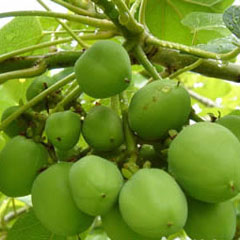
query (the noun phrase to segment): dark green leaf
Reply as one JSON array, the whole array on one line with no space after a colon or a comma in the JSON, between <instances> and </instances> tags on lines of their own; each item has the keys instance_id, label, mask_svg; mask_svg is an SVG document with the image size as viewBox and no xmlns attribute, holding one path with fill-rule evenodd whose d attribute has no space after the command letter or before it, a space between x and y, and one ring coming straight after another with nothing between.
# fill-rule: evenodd
<instances>
[{"instance_id":1,"label":"dark green leaf","mask_svg":"<svg viewBox=\"0 0 240 240\"><path fill-rule=\"evenodd\" d=\"M239 38L240 38L240 6L232 6L226 10L223 15L223 20L229 30Z\"/></svg>"}]
</instances>

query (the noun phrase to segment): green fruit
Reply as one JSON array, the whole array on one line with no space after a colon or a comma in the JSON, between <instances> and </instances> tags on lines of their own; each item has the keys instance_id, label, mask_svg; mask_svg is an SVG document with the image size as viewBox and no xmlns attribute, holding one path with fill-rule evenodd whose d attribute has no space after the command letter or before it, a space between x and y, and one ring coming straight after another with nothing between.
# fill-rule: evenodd
<instances>
[{"instance_id":1,"label":"green fruit","mask_svg":"<svg viewBox=\"0 0 240 240\"><path fill-rule=\"evenodd\" d=\"M189 199L188 204L188 218L186 224L184 228L186 232L191 239L200 240L211 240L215 239L220 240L232 240L236 229L236 216L235 211L233 205L231 201L215 204L211 204L198 201L191 199Z\"/></svg>"},{"instance_id":2,"label":"green fruit","mask_svg":"<svg viewBox=\"0 0 240 240\"><path fill-rule=\"evenodd\" d=\"M77 143L79 139L81 130L81 121L79 115L73 112L69 111L63 111L65 112L60 112L54 113L47 119L45 128L46 134L51 143L57 148L61 149L62 150L68 150L74 147Z\"/></svg>"},{"instance_id":3,"label":"green fruit","mask_svg":"<svg viewBox=\"0 0 240 240\"><path fill-rule=\"evenodd\" d=\"M237 110L234 110L227 115L233 115L240 116L240 110L239 109L235 109Z\"/></svg>"},{"instance_id":4,"label":"green fruit","mask_svg":"<svg viewBox=\"0 0 240 240\"><path fill-rule=\"evenodd\" d=\"M26 95L27 100L29 101L38 95L43 91L48 88L56 82L56 81L54 78L46 76L41 76L39 77L34 79L34 80L30 85L27 90ZM34 105L34 109L41 111L42 110L45 108L46 108L47 103L45 98L44 100L39 103L35 106Z\"/></svg>"},{"instance_id":5,"label":"green fruit","mask_svg":"<svg viewBox=\"0 0 240 240\"><path fill-rule=\"evenodd\" d=\"M25 119L21 116L11 122L4 130L4 131L8 136L12 138L22 133L26 132L28 125ZM19 106L13 106L8 108L3 112L2 116L1 121L3 121L12 114L19 109Z\"/></svg>"},{"instance_id":6,"label":"green fruit","mask_svg":"<svg viewBox=\"0 0 240 240\"><path fill-rule=\"evenodd\" d=\"M7 143L3 149L0 154L0 191L4 193L5 195L13 197L24 196L30 194L31 190L32 184L34 180L38 174L40 169L44 167L47 162L48 154L44 147L40 144L36 143L31 140L21 136L16 136Z\"/></svg>"},{"instance_id":7,"label":"green fruit","mask_svg":"<svg viewBox=\"0 0 240 240\"><path fill-rule=\"evenodd\" d=\"M102 215L109 211L116 201L117 201L118 195L123 183L123 179L121 174L116 165L100 157L94 155L90 155L81 159L72 166L69 177L70 181L70 187L72 191L73 197L79 209L88 214L93 216Z\"/></svg>"},{"instance_id":8,"label":"green fruit","mask_svg":"<svg viewBox=\"0 0 240 240\"><path fill-rule=\"evenodd\" d=\"M190 101L190 97L187 91L183 87L179 86L175 81L171 80L160 80L151 83L136 92L133 97L130 103L129 108L129 122L131 129L137 133L141 138L148 140L156 140L161 138L166 135L169 130L174 129L178 130L184 125L187 120L190 113L191 106Z\"/></svg>"},{"instance_id":9,"label":"green fruit","mask_svg":"<svg viewBox=\"0 0 240 240\"><path fill-rule=\"evenodd\" d=\"M118 206L114 206L105 216L102 216L102 220L103 226L107 234L110 238L112 240L155 240L152 238L148 238L140 235L134 232L124 221L120 213Z\"/></svg>"},{"instance_id":10,"label":"green fruit","mask_svg":"<svg viewBox=\"0 0 240 240\"><path fill-rule=\"evenodd\" d=\"M141 235L151 238L160 238L164 236L166 237L181 230L186 222L187 214L187 203L184 194L176 182L169 174L162 170L158 169L141 169L124 185L120 193L119 201L120 211L124 220L132 230Z\"/></svg>"},{"instance_id":11,"label":"green fruit","mask_svg":"<svg viewBox=\"0 0 240 240\"><path fill-rule=\"evenodd\" d=\"M238 139L240 142L240 116L236 115L227 115L217 120L216 123L217 123L229 129Z\"/></svg>"},{"instance_id":12,"label":"green fruit","mask_svg":"<svg viewBox=\"0 0 240 240\"><path fill-rule=\"evenodd\" d=\"M158 161L158 157L159 158L153 146L148 144L143 144L140 149L139 152L139 159L142 161L149 161L153 162Z\"/></svg>"},{"instance_id":13,"label":"green fruit","mask_svg":"<svg viewBox=\"0 0 240 240\"><path fill-rule=\"evenodd\" d=\"M83 125L82 131L84 138L88 144L96 150L101 151L110 151L114 150L121 145L124 139L122 123L119 117L114 111L107 107L103 106L96 106L91 109L84 120Z\"/></svg>"},{"instance_id":14,"label":"green fruit","mask_svg":"<svg viewBox=\"0 0 240 240\"><path fill-rule=\"evenodd\" d=\"M32 196L33 208L35 213L37 217L45 227L51 231L56 234L65 236L78 234L84 231L92 224L93 218L82 213L77 207L74 202L70 192L69 184L68 180L69 176L69 172L72 165L71 163L62 162L52 166L38 176L33 185L32 192Z\"/></svg>"},{"instance_id":15,"label":"green fruit","mask_svg":"<svg viewBox=\"0 0 240 240\"><path fill-rule=\"evenodd\" d=\"M203 201L213 203L224 201L233 197L240 191L240 144L238 140L227 128L215 123L204 123L197 123L187 127L182 130L173 141L169 149L168 154L169 170L187 193L194 198Z\"/></svg>"},{"instance_id":16,"label":"green fruit","mask_svg":"<svg viewBox=\"0 0 240 240\"><path fill-rule=\"evenodd\" d=\"M131 77L131 65L130 60L128 54L124 48L120 45L112 41L106 40L101 40L92 45L77 61L75 64L75 71L78 83L84 92L90 96L96 98L105 98L113 96L120 93L128 87L130 83Z\"/></svg>"}]
</instances>

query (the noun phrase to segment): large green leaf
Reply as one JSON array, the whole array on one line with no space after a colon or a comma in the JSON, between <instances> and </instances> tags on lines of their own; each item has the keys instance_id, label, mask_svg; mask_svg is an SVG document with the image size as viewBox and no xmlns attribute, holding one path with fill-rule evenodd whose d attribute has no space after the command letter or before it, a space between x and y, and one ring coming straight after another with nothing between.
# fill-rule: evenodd
<instances>
[{"instance_id":1,"label":"large green leaf","mask_svg":"<svg viewBox=\"0 0 240 240\"><path fill-rule=\"evenodd\" d=\"M186 26L184 26L181 22L187 15L193 12L207 12L205 13L223 12L226 7L233 3L233 0L214 1L208 0L203 1L181 0L148 0L146 12L146 22L150 31L156 36L161 39L180 43L190 45L205 43L213 39L222 37L222 33L214 30L208 30L204 29L198 32L197 38L194 33Z\"/></svg>"},{"instance_id":2,"label":"large green leaf","mask_svg":"<svg viewBox=\"0 0 240 240\"><path fill-rule=\"evenodd\" d=\"M19 218L10 230L9 229L8 235L6 240L63 240L67 239L65 237L57 236L50 232L44 227L43 227L39 221L35 216L32 210L31 210L27 213L26 213Z\"/></svg>"},{"instance_id":3,"label":"large green leaf","mask_svg":"<svg viewBox=\"0 0 240 240\"><path fill-rule=\"evenodd\" d=\"M16 17L11 21L0 29L0 54L6 53L14 50L26 47L32 45L36 44L38 42L39 38L42 34L42 29L39 21L38 18L34 17Z\"/></svg>"}]
</instances>

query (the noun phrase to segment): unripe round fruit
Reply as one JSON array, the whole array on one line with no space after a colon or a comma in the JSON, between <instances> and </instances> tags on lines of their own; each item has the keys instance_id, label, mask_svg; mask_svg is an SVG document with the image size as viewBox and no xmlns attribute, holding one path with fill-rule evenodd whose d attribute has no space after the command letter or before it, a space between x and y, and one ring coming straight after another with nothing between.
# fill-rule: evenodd
<instances>
[{"instance_id":1,"label":"unripe round fruit","mask_svg":"<svg viewBox=\"0 0 240 240\"><path fill-rule=\"evenodd\" d=\"M46 76L41 76L37 78L33 80L33 81L28 88L26 94L26 99L29 101L38 95L43 91L48 88L56 82L56 81L54 78ZM46 106L46 101L45 99L43 100L35 106L33 108L39 111L43 110Z\"/></svg>"},{"instance_id":2,"label":"unripe round fruit","mask_svg":"<svg viewBox=\"0 0 240 240\"><path fill-rule=\"evenodd\" d=\"M129 108L129 120L130 128L134 131L142 138L148 140L156 140L161 138L167 134L168 130L174 129L178 130L184 125L187 120L190 113L191 106L190 101L190 97L187 91L183 87L179 86L175 81L166 79L153 82L144 87L136 92L133 97L130 103Z\"/></svg>"},{"instance_id":3,"label":"unripe round fruit","mask_svg":"<svg viewBox=\"0 0 240 240\"><path fill-rule=\"evenodd\" d=\"M32 185L39 172L40 169L44 167L47 162L48 154L45 148L40 144L36 143L31 140L21 136L16 136L7 143L0 154L0 191L8 196L15 197L24 196L30 194Z\"/></svg>"},{"instance_id":4,"label":"unripe round fruit","mask_svg":"<svg viewBox=\"0 0 240 240\"><path fill-rule=\"evenodd\" d=\"M182 130L173 141L170 146L168 153L169 170L187 193L194 198L203 201L213 203L224 201L236 196L240 189L240 144L237 138L227 128L215 123L208 123L197 123L187 127Z\"/></svg>"},{"instance_id":5,"label":"unripe round fruit","mask_svg":"<svg viewBox=\"0 0 240 240\"><path fill-rule=\"evenodd\" d=\"M124 221L120 213L118 206L114 206L106 215L102 216L102 221L104 229L111 240L155 240L152 238L150 238L142 236L134 232Z\"/></svg>"},{"instance_id":6,"label":"unripe round fruit","mask_svg":"<svg viewBox=\"0 0 240 240\"><path fill-rule=\"evenodd\" d=\"M70 181L70 186L74 200L80 210L88 214L93 216L102 215L109 211L116 201L117 201L118 195L123 183L123 179L121 173L118 169L116 165L109 161L97 156L93 155L89 155L81 159L73 165L70 171L69 177Z\"/></svg>"},{"instance_id":7,"label":"unripe round fruit","mask_svg":"<svg viewBox=\"0 0 240 240\"><path fill-rule=\"evenodd\" d=\"M8 136L12 138L20 134L21 133L26 131L28 127L28 125L25 119L23 119L20 115L19 117L11 122L4 130L4 131ZM20 108L18 107L20 106L13 106L8 108L3 112L2 116L1 121L3 121Z\"/></svg>"},{"instance_id":8,"label":"unripe round fruit","mask_svg":"<svg viewBox=\"0 0 240 240\"><path fill-rule=\"evenodd\" d=\"M35 213L37 217L45 227L55 234L67 236L72 235L78 234L84 231L92 224L93 218L81 212L77 207L74 202L70 191L68 177L69 179L69 172L72 165L71 163L62 162L52 166L38 176L33 185L32 192L32 196L33 208Z\"/></svg>"},{"instance_id":9,"label":"unripe round fruit","mask_svg":"<svg viewBox=\"0 0 240 240\"><path fill-rule=\"evenodd\" d=\"M133 175L123 187L120 193L119 201L120 211L124 220L132 230L141 235L151 238L157 238L166 237L181 230L186 222L187 214L187 202L184 194L176 182L169 174L162 170L158 169L142 169Z\"/></svg>"},{"instance_id":10,"label":"unripe round fruit","mask_svg":"<svg viewBox=\"0 0 240 240\"><path fill-rule=\"evenodd\" d=\"M79 139L81 130L81 121L79 115L73 112L69 111L63 111L65 112L60 112L54 113L47 119L45 127L46 134L51 143L57 148L61 149L62 150L68 150L74 147L77 143Z\"/></svg>"},{"instance_id":11,"label":"unripe round fruit","mask_svg":"<svg viewBox=\"0 0 240 240\"><path fill-rule=\"evenodd\" d=\"M91 109L84 120L83 125L82 131L84 138L88 144L96 150L101 151L110 151L114 150L121 145L124 139L123 129L121 120L117 114L111 109L107 107L103 106L96 106Z\"/></svg>"},{"instance_id":12,"label":"unripe round fruit","mask_svg":"<svg viewBox=\"0 0 240 240\"><path fill-rule=\"evenodd\" d=\"M102 40L95 43L87 50L83 54L77 61L75 64L75 71L78 83L84 92L90 96L96 98L105 98L113 96L120 93L128 87L131 79L131 65L129 57L127 52L121 45L109 40Z\"/></svg>"},{"instance_id":13,"label":"unripe round fruit","mask_svg":"<svg viewBox=\"0 0 240 240\"><path fill-rule=\"evenodd\" d=\"M217 123L229 129L238 139L240 142L240 116L236 115L227 115L217 120L216 123Z\"/></svg>"},{"instance_id":14,"label":"unripe round fruit","mask_svg":"<svg viewBox=\"0 0 240 240\"><path fill-rule=\"evenodd\" d=\"M232 240L234 236L236 228L236 216L232 201L223 202L216 204L212 204L206 203L191 199L188 199L188 218L184 229L189 237L196 240L211 240L215 239L220 240Z\"/></svg>"}]
</instances>

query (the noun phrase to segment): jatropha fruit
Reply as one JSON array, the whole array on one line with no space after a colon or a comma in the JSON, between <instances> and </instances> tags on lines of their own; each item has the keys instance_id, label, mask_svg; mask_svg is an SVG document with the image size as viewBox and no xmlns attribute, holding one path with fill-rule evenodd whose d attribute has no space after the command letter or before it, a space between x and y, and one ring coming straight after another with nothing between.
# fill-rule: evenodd
<instances>
[{"instance_id":1,"label":"jatropha fruit","mask_svg":"<svg viewBox=\"0 0 240 240\"><path fill-rule=\"evenodd\" d=\"M165 79L153 82L142 88L135 93L130 103L128 116L129 124L131 128L137 135L143 139L148 140L158 140L166 136L169 130L173 129L180 130L183 125L186 124L190 113L191 106L190 97L187 91L181 86L176 82L172 80Z\"/></svg>"},{"instance_id":2,"label":"jatropha fruit","mask_svg":"<svg viewBox=\"0 0 240 240\"><path fill-rule=\"evenodd\" d=\"M237 195L240 190L240 143L235 135L226 128L218 124L205 122L203 123L197 123L187 127L182 130L173 141L170 146L168 153L169 171L171 172L187 194L196 199L211 203L215 203L225 201Z\"/></svg>"},{"instance_id":3,"label":"jatropha fruit","mask_svg":"<svg viewBox=\"0 0 240 240\"><path fill-rule=\"evenodd\" d=\"M109 40L102 40L96 42L88 49L82 55L75 64L75 73L79 84L82 90L87 94L92 97L97 98L105 98L113 96L120 93L128 87L132 78L131 73L131 64L130 59L127 52L121 45Z\"/></svg>"}]
</instances>

